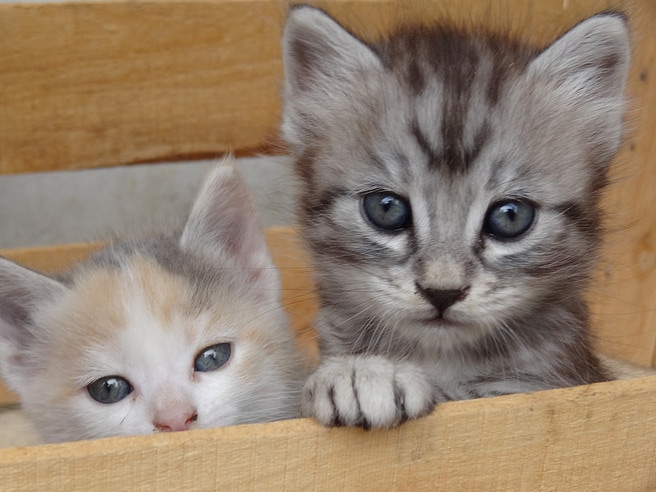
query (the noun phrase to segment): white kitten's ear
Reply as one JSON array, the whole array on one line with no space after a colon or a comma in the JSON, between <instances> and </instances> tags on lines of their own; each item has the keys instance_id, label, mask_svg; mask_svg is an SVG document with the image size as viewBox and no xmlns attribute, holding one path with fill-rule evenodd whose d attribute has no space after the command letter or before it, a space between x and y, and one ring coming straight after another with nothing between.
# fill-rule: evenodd
<instances>
[{"instance_id":1,"label":"white kitten's ear","mask_svg":"<svg viewBox=\"0 0 656 492\"><path fill-rule=\"evenodd\" d=\"M285 80L285 105L283 116L282 131L287 140L293 143L299 141L297 134L301 129L311 127L318 123L307 119L322 119L334 104L335 99L349 102L351 94L361 86L363 74L369 71L382 71L382 63L376 54L365 44L346 30L322 10L309 6L304 5L294 7L290 10L284 30L282 45L282 50Z\"/></svg>"},{"instance_id":2,"label":"white kitten's ear","mask_svg":"<svg viewBox=\"0 0 656 492\"><path fill-rule=\"evenodd\" d=\"M593 124L599 140L598 144L609 147L605 150L611 154L617 150L621 137L621 124L625 102L624 94L630 61L630 39L628 26L625 17L618 13L603 13L588 18L567 32L533 60L529 67L529 74L542 80L549 80L548 85L557 97L562 98L569 106L580 106L581 110Z\"/></svg>"},{"instance_id":3,"label":"white kitten's ear","mask_svg":"<svg viewBox=\"0 0 656 492\"><path fill-rule=\"evenodd\" d=\"M207 176L197 197L180 239L180 245L183 250L201 253L209 258L222 252L227 253L236 260L252 282L264 292L279 293L279 280L277 271L269 255L264 233L259 222L256 206L246 185L234 167L234 163L231 157L226 157L224 161L214 167Z\"/></svg>"},{"instance_id":4,"label":"white kitten's ear","mask_svg":"<svg viewBox=\"0 0 656 492\"><path fill-rule=\"evenodd\" d=\"M4 258L0 258L0 361L5 379L15 390L20 384L20 375L30 370L27 358L33 350L33 343L38 334L33 317L36 311L46 303L63 294L67 288L56 280L23 267Z\"/></svg>"}]
</instances>

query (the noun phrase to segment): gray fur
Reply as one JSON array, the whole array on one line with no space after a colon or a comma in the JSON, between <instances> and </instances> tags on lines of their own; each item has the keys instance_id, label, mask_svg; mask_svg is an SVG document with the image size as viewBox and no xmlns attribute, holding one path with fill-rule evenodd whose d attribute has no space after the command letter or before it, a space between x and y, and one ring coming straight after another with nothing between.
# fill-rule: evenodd
<instances>
[{"instance_id":1,"label":"gray fur","mask_svg":"<svg viewBox=\"0 0 656 492\"><path fill-rule=\"evenodd\" d=\"M599 196L606 182L606 172L621 140L625 85L630 55L626 18L616 13L599 14L581 22L545 49L527 46L507 36L443 25L404 28L372 45L359 40L321 10L301 5L291 10L284 33L285 95L282 131L292 149L303 190L298 211L303 234L313 256L322 310L317 321L323 363L307 383L303 409L326 424L385 427L428 412L436 402L489 396L603 381L610 377L592 351L584 293L600 242ZM483 220L490 205L505 198L527 200L536 206L536 220L527 232L514 240L500 240L483 231ZM407 199L412 207L412 226L394 233L377 229L364 217L362 199L368 193L383 190ZM364 384L380 389L379 402L372 406L356 388ZM456 292L438 310L430 292ZM400 383L399 374L414 373L412 385ZM351 386L336 383L348 373Z\"/></svg>"}]
</instances>

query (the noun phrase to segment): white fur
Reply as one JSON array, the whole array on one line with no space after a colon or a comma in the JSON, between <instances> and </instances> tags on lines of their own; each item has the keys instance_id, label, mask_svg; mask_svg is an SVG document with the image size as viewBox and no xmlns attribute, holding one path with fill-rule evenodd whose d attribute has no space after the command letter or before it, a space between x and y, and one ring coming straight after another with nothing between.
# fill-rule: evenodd
<instances>
[{"instance_id":1,"label":"white fur","mask_svg":"<svg viewBox=\"0 0 656 492\"><path fill-rule=\"evenodd\" d=\"M0 258L0 359L3 377L21 397L22 406L46 441L51 442L221 426L242 423L270 421L298 416L305 366L286 317L280 305L279 279L245 186L231 165L220 164L210 173L193 208L181 239L166 236L149 242L114 244L71 273L71 280L65 284ZM87 389L89 384L105 376L122 376L134 389L125 399L108 404L94 400ZM209 372L195 371L194 362L200 352L218 343L231 343L231 355L226 365Z\"/></svg>"},{"instance_id":2,"label":"white fur","mask_svg":"<svg viewBox=\"0 0 656 492\"><path fill-rule=\"evenodd\" d=\"M359 425L369 428L380 428L399 423L407 418L417 418L429 412L433 408L432 392L428 377L424 371L413 364L392 361L380 356L355 356L343 357L336 356L325 358L319 368L308 380L306 387L306 394L311 394L312 398L304 398L303 414L314 416L324 425L334 425L338 416L340 425Z\"/></svg>"}]
</instances>

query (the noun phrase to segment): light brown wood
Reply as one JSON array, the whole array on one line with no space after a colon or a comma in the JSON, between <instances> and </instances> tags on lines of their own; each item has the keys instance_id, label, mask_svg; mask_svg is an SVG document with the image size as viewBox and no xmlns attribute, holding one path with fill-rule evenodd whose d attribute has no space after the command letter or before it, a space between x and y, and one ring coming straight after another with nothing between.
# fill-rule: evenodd
<instances>
[{"instance_id":1,"label":"light brown wood","mask_svg":"<svg viewBox=\"0 0 656 492\"><path fill-rule=\"evenodd\" d=\"M614 491L621 490L647 491L656 489L656 377L576 388L444 404L430 416L390 431L370 432L353 429L325 429L308 420L304 420L157 435L0 450L0 487L4 490L212 490L502 490Z\"/></svg>"},{"instance_id":2,"label":"light brown wood","mask_svg":"<svg viewBox=\"0 0 656 492\"><path fill-rule=\"evenodd\" d=\"M611 185L605 198L605 208L608 216L605 254L590 292L595 327L602 352L639 364L656 366L656 215L653 208L656 203L656 87L656 2L638 2L632 20L634 49L629 83L630 103L626 121L626 141L622 151L616 159L611 174Z\"/></svg>"},{"instance_id":3,"label":"light brown wood","mask_svg":"<svg viewBox=\"0 0 656 492\"><path fill-rule=\"evenodd\" d=\"M281 71L279 48L280 26L285 11L269 1L192 1L150 2L113 1L93 3L37 4L0 4L0 88L0 173L32 172L56 169L73 169L202 156L216 157L229 150L253 149L266 143L277 124L279 110L278 85L274 79Z\"/></svg>"},{"instance_id":4,"label":"light brown wood","mask_svg":"<svg viewBox=\"0 0 656 492\"><path fill-rule=\"evenodd\" d=\"M385 433L322 428L307 420L160 435L0 450L0 490L219 489L476 490L656 490L656 376L568 389L441 405L433 415ZM281 72L279 42L285 2L259 0L109 0L97 3L0 5L0 174L119 165L189 156L215 156L227 150L247 151L270 143L278 125ZM444 0L409 2L385 0L334 0L321 3L357 32L376 33L403 19L446 17L510 26L537 42L544 42L587 15L614 6L631 13L635 48L630 80L631 104L626 145L618 158L606 204L610 217L606 259L591 290L596 331L604 351L635 362L656 364L656 214L652 213L656 195L656 3L637 0ZM311 321L317 308L307 259L290 230L269 230L268 240L283 280L283 301L304 346L312 347ZM74 245L5 252L10 258L43 271L56 271L82 259L99 245ZM16 400L0 390L0 402Z\"/></svg>"},{"instance_id":5,"label":"light brown wood","mask_svg":"<svg viewBox=\"0 0 656 492\"><path fill-rule=\"evenodd\" d=\"M281 78L280 34L287 2L260 0L156 0L136 2L124 0L91 3L19 4L0 4L0 88L0 173L10 173L98 167L190 157L217 157L228 150L247 151L274 143L279 119ZM402 19L428 19L445 16L513 26L537 42L545 42L586 15L616 4L636 11L639 0L612 1L608 0L572 1L555 0L483 1L437 0L420 2L335 0L320 3L358 31L380 32Z\"/></svg>"}]
</instances>

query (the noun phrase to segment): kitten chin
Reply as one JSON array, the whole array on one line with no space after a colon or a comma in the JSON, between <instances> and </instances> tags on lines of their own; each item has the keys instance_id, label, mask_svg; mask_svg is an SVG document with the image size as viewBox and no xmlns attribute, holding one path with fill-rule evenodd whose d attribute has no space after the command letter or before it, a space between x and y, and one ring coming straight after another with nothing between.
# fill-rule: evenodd
<instances>
[{"instance_id":1,"label":"kitten chin","mask_svg":"<svg viewBox=\"0 0 656 492\"><path fill-rule=\"evenodd\" d=\"M142 239L112 242L81 265L54 279L0 258L0 360L4 379L20 397L22 406L42 436L49 442L194 429L298 417L305 364L281 305L278 274L267 251L265 239L245 186L230 163L221 163L209 174L198 196L182 233Z\"/></svg>"},{"instance_id":2,"label":"kitten chin","mask_svg":"<svg viewBox=\"0 0 656 492\"><path fill-rule=\"evenodd\" d=\"M282 133L293 151L302 191L298 209L299 223L316 268L321 309L317 323L323 362L307 383L303 398L304 412L329 425L389 426L423 414L437 402L568 386L607 380L610 375L592 351L587 308L583 296L601 239L599 197L605 185L607 169L620 143L630 51L627 21L620 13L608 12L586 18L548 46L535 48L505 34L445 24L405 27L373 43L358 38L323 11L306 5L291 8L282 38L285 79ZM378 397L364 387L373 384L379 389ZM425 381L408 384L406 374Z\"/></svg>"}]
</instances>

